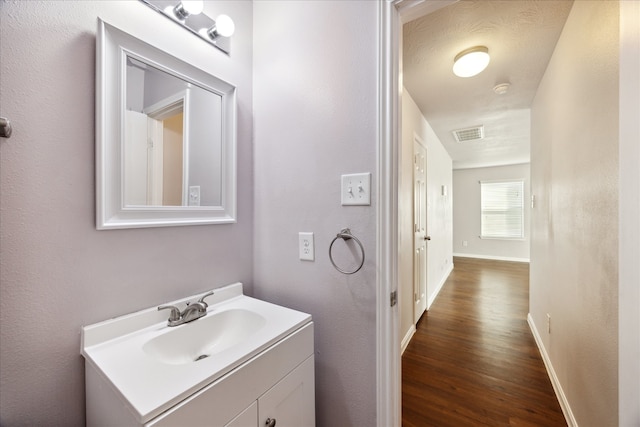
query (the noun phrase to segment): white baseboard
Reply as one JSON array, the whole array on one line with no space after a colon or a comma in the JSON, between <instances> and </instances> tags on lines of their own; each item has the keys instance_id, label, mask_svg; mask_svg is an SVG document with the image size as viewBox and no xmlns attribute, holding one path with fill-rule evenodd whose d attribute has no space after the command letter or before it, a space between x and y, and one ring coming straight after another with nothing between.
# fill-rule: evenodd
<instances>
[{"instance_id":1,"label":"white baseboard","mask_svg":"<svg viewBox=\"0 0 640 427\"><path fill-rule=\"evenodd\" d=\"M446 273L441 279L439 283L436 288L435 292L428 298L427 303L427 310L428 310L437 296L453 269L453 262ZM416 325L412 324L410 328L407 332L402 340L401 345L401 354L403 354L411 339L416 331Z\"/></svg>"},{"instance_id":2,"label":"white baseboard","mask_svg":"<svg viewBox=\"0 0 640 427\"><path fill-rule=\"evenodd\" d=\"M457 257L472 258L481 259L498 260L505 261L520 262L529 263L531 259L527 258L506 257L500 256L485 255L471 254L457 253L453 253L453 257Z\"/></svg>"},{"instance_id":3,"label":"white baseboard","mask_svg":"<svg viewBox=\"0 0 640 427\"><path fill-rule=\"evenodd\" d=\"M527 320L539 350L558 400L568 425L568 427L578 427L577 422L572 412L568 401L552 365L545 347L530 313L528 313Z\"/></svg>"},{"instance_id":4,"label":"white baseboard","mask_svg":"<svg viewBox=\"0 0 640 427\"><path fill-rule=\"evenodd\" d=\"M401 355L403 354L407 347L411 339L415 333L416 332L416 328L414 324L413 323L402 340L401 345Z\"/></svg>"},{"instance_id":5,"label":"white baseboard","mask_svg":"<svg viewBox=\"0 0 640 427\"><path fill-rule=\"evenodd\" d=\"M437 286L434 292L428 297L427 302L427 310L429 310L442 288L444 284L453 270L454 266L452 262L447 272L443 276Z\"/></svg>"}]
</instances>

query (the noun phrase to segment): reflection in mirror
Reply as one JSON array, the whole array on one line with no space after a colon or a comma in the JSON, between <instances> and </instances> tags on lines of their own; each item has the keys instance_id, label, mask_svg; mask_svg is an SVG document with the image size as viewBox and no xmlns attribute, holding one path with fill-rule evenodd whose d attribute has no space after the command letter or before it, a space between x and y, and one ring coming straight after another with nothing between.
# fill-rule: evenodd
<instances>
[{"instance_id":1,"label":"reflection in mirror","mask_svg":"<svg viewBox=\"0 0 640 427\"><path fill-rule=\"evenodd\" d=\"M143 41L99 19L97 36L96 147L96 228L105 229L231 223L236 222L236 87L191 64L193 55L170 56L166 51L181 52L189 47L177 47L168 39L148 35Z\"/></svg>"},{"instance_id":2,"label":"reflection in mirror","mask_svg":"<svg viewBox=\"0 0 640 427\"><path fill-rule=\"evenodd\" d=\"M215 206L220 205L222 143L221 96L194 85L131 56L127 56L126 81L126 96L123 188L125 206Z\"/></svg>"}]
</instances>

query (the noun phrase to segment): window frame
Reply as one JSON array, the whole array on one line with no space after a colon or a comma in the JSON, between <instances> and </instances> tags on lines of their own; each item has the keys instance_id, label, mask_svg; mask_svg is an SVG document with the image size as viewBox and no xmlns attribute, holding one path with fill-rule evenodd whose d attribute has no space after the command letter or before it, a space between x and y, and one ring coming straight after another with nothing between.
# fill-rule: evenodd
<instances>
[{"instance_id":1,"label":"window frame","mask_svg":"<svg viewBox=\"0 0 640 427\"><path fill-rule=\"evenodd\" d=\"M525 231L525 178L519 178L517 179L483 180L479 181L480 187L480 238L484 240L500 240L521 241L526 240ZM504 216L509 211L519 211L519 227L520 235L517 236L513 234L509 235L509 227L502 227L503 234L495 232L484 234L489 231L485 228L486 221L485 216L491 214L488 214L483 202L486 197L483 190L488 188L491 184L514 185L518 185L519 194L519 205L515 203L509 206L505 206L502 211L496 211L496 213L502 212ZM488 186L483 188L484 184Z\"/></svg>"}]
</instances>

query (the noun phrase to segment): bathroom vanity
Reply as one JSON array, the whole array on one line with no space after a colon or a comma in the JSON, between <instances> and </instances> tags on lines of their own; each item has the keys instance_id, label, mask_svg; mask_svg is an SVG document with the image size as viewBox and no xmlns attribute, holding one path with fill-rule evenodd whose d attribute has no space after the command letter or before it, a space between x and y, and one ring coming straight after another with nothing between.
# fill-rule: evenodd
<instances>
[{"instance_id":1,"label":"bathroom vanity","mask_svg":"<svg viewBox=\"0 0 640 427\"><path fill-rule=\"evenodd\" d=\"M180 426L184 425L211 426L315 426L313 323L310 315L245 296L239 283L216 289L208 300L207 315L194 321L173 327L167 325L168 312L155 307L82 328L81 352L85 359L86 375L86 414L88 426ZM169 304L179 307L200 297L196 295Z\"/></svg>"}]
</instances>

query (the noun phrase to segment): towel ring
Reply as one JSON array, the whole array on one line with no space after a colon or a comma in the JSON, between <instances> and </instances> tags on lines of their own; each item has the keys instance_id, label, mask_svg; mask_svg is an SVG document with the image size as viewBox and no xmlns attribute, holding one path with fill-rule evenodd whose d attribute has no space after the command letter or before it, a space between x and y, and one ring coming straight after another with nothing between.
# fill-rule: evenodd
<instances>
[{"instance_id":1,"label":"towel ring","mask_svg":"<svg viewBox=\"0 0 640 427\"><path fill-rule=\"evenodd\" d=\"M329 247L329 257L331 262L335 269L344 274L350 275L355 273L359 271L362 267L364 263L365 259L365 253L364 248L362 244L359 239L352 235L349 228L343 228L332 241ZM348 271L344 270L337 266L333 259L332 254L332 249L333 245L339 237L346 241L347 240L354 239L359 246L362 253L362 259L358 267L353 271Z\"/></svg>"}]
</instances>

